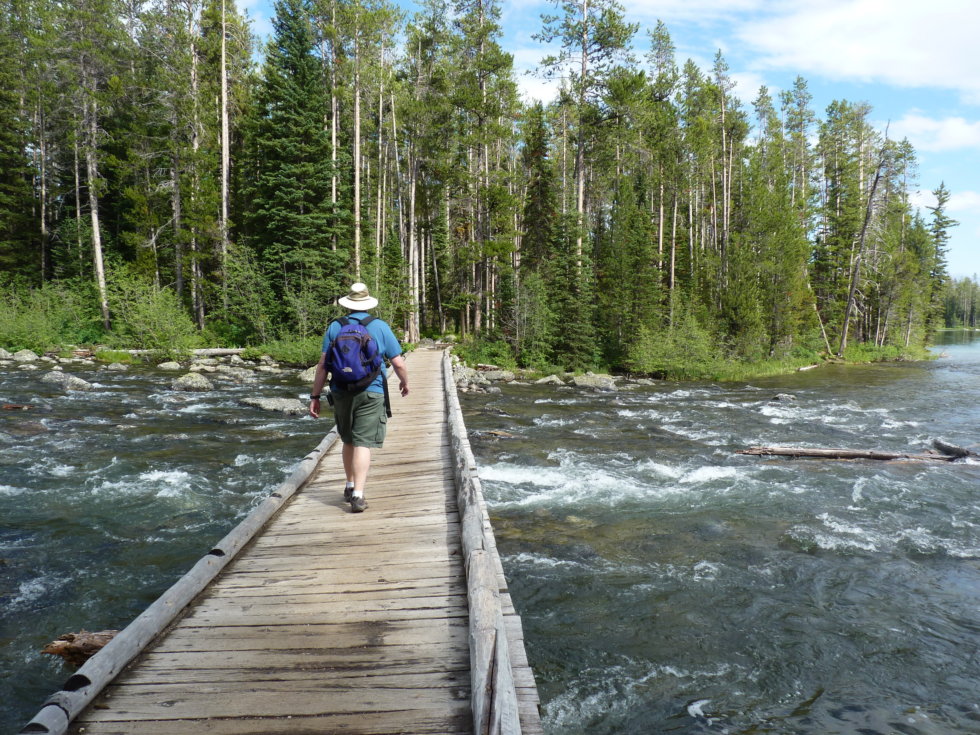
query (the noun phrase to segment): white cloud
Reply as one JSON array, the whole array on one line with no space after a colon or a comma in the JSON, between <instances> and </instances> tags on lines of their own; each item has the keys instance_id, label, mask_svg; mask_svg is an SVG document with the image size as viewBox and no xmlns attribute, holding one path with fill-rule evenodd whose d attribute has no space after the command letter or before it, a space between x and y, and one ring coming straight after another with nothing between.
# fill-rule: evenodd
<instances>
[{"instance_id":1,"label":"white cloud","mask_svg":"<svg viewBox=\"0 0 980 735\"><path fill-rule=\"evenodd\" d=\"M946 209L948 213L969 213L980 214L980 192L972 191L954 192L950 197Z\"/></svg>"},{"instance_id":2,"label":"white cloud","mask_svg":"<svg viewBox=\"0 0 980 735\"><path fill-rule=\"evenodd\" d=\"M958 90L967 98L980 102L980 77L975 73L980 64L980 45L976 41L976 32L980 19L980 7L975 0L889 0L824 0L818 3L770 2L766 16L744 22L734 31L740 40L761 54L759 62L763 68L795 69L802 73L820 74L831 78L883 82L903 87L936 87Z\"/></svg>"},{"instance_id":3,"label":"white cloud","mask_svg":"<svg viewBox=\"0 0 980 735\"><path fill-rule=\"evenodd\" d=\"M732 18L737 15L758 10L765 7L771 0L622 0L628 20L641 20L652 27L656 20L660 19L669 25L672 22L691 22L703 24L713 23Z\"/></svg>"},{"instance_id":4,"label":"white cloud","mask_svg":"<svg viewBox=\"0 0 980 735\"><path fill-rule=\"evenodd\" d=\"M889 136L894 139L908 138L917 150L937 152L965 149L980 149L980 121L971 122L962 117L951 117L940 119L930 118L917 111L911 111L899 120L890 124Z\"/></svg>"}]
</instances>

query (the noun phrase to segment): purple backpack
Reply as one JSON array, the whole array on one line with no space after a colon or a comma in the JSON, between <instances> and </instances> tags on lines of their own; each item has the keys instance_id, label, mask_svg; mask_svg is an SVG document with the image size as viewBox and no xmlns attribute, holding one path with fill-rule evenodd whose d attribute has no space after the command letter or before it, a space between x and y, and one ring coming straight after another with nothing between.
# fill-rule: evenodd
<instances>
[{"instance_id":1,"label":"purple backpack","mask_svg":"<svg viewBox=\"0 0 980 735\"><path fill-rule=\"evenodd\" d=\"M381 371L383 362L377 342L365 328L375 318L367 315L361 322L344 317L337 320L341 327L340 332L330 344L326 352L325 367L331 374L331 385L340 390L358 392L363 390L372 383Z\"/></svg>"}]
</instances>

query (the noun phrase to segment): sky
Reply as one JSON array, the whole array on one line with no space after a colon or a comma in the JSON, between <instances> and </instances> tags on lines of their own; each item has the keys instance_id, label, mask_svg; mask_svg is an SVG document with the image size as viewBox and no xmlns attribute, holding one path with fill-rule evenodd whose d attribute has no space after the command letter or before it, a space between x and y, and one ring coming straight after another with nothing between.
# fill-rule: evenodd
<instances>
[{"instance_id":1,"label":"sky","mask_svg":"<svg viewBox=\"0 0 980 735\"><path fill-rule=\"evenodd\" d=\"M919 166L916 202L927 218L935 199L931 194L942 182L951 193L946 213L961 224L952 230L947 260L950 275L957 278L980 276L980 41L980 0L678 0L621 0L627 21L639 24L634 53L641 60L649 48L648 32L662 19L676 47L678 67L691 58L704 71L710 70L716 51L721 50L737 85L734 91L748 109L763 84L774 98L800 75L807 81L818 119L833 100L868 103L871 107L870 123L896 141L906 137L916 150ZM519 83L526 99L550 100L554 90L533 72L549 50L531 36L540 30L542 13L556 12L548 0L500 0L502 31L501 46L514 56ZM247 11L257 34L265 37L271 30L272 0L238 0L239 8ZM416 10L412 0L397 0L410 15Z\"/></svg>"}]
</instances>

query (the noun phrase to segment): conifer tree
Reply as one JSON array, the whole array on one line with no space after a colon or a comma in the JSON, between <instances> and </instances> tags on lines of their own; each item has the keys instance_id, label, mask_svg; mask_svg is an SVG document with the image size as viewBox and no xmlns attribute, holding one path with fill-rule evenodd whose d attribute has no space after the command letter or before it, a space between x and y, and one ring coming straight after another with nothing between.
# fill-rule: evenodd
<instances>
[{"instance_id":1,"label":"conifer tree","mask_svg":"<svg viewBox=\"0 0 980 735\"><path fill-rule=\"evenodd\" d=\"M27 149L27 127L18 93L21 87L17 63L19 58L10 1L4 0L0 5L0 271L10 276L14 275L25 276L36 282L41 272L38 266L41 259L33 250L32 225L33 196Z\"/></svg>"},{"instance_id":2,"label":"conifer tree","mask_svg":"<svg viewBox=\"0 0 980 735\"><path fill-rule=\"evenodd\" d=\"M244 192L250 207L242 213L242 240L255 250L294 323L309 325L322 324L323 313L346 279L347 252L343 249L332 250L333 233L342 226L330 206L331 169L329 136L323 125L328 116L321 85L321 67L314 55L314 41L309 4L304 0L278 0L273 36L267 49L262 83L258 92L248 148Z\"/></svg>"}]
</instances>

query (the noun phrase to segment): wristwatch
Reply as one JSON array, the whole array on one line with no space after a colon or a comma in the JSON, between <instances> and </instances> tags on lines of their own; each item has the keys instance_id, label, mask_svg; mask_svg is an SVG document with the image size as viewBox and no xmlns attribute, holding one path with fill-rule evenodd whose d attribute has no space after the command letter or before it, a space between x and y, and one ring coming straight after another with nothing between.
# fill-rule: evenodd
<instances>
[{"instance_id":1,"label":"wristwatch","mask_svg":"<svg viewBox=\"0 0 980 735\"><path fill-rule=\"evenodd\" d=\"M309 396L310 400L320 400L321 398L321 394L316 394L318 395L311 395Z\"/></svg>"}]
</instances>

